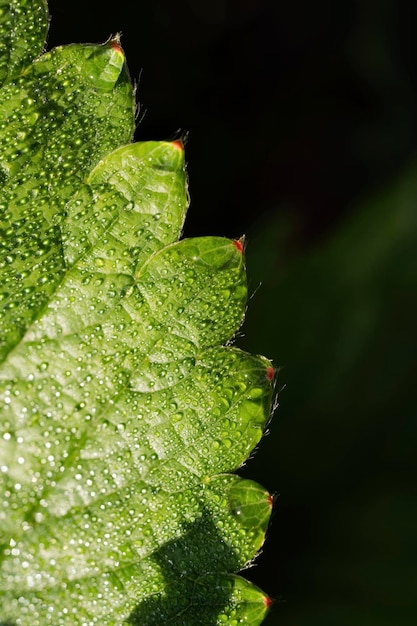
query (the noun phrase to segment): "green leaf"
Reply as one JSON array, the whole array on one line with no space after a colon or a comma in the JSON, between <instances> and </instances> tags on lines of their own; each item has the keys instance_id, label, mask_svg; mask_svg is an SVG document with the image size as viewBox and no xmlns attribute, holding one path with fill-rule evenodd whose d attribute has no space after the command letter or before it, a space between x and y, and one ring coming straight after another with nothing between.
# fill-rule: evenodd
<instances>
[{"instance_id":1,"label":"green leaf","mask_svg":"<svg viewBox=\"0 0 417 626\"><path fill-rule=\"evenodd\" d=\"M47 7L44 0L0 0L0 86L6 80L15 76L41 53L45 43L48 24L48 16Z\"/></svg>"},{"instance_id":2,"label":"green leaf","mask_svg":"<svg viewBox=\"0 0 417 626\"><path fill-rule=\"evenodd\" d=\"M27 326L42 308L62 277L65 267L58 222L66 203L85 176L98 161L111 150L132 139L134 110L130 81L125 68L123 55L109 43L103 46L75 45L55 49L32 64L18 80L7 84L1 89L0 110L0 134L1 138L0 171L3 175L3 183L0 195L0 267L2 271L2 292L0 300L3 305L0 315L0 354L5 355L20 340ZM103 84L103 75L109 80Z\"/></svg>"},{"instance_id":3,"label":"green leaf","mask_svg":"<svg viewBox=\"0 0 417 626\"><path fill-rule=\"evenodd\" d=\"M241 243L216 236L178 241L188 203L183 148L179 142L149 142L130 144L135 104L122 53L117 41L101 46L69 46L56 49L36 60L19 78L4 85L0 99L3 184L1 200L3 225L0 269L2 313L0 319L2 346L0 373L0 481L2 497L0 516L0 621L22 626L68 626L77 623L113 626L123 624L260 624L269 602L260 590L235 574L251 561L263 542L271 508L269 494L259 485L227 472L239 468L261 437L271 402L270 362L229 345L244 316L247 291Z\"/></svg>"}]
</instances>

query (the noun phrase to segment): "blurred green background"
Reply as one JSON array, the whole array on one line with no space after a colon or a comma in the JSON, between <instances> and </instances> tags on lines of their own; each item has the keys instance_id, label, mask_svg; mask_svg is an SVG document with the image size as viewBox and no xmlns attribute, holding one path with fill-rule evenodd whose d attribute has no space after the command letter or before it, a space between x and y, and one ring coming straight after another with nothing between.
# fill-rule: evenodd
<instances>
[{"instance_id":1,"label":"blurred green background","mask_svg":"<svg viewBox=\"0 0 417 626\"><path fill-rule=\"evenodd\" d=\"M416 391L417 237L417 7L403 0L343 0L338 3L270 0L213 0L208 3L185 0L122 0L107 6L97 0L50 1L52 19L49 46L76 41L101 41L121 30L132 78L138 82L138 139L169 139L188 131L187 154L192 202L184 236L206 235L247 236L247 262L251 297L246 321L237 345L271 357L279 371L276 384L278 407L258 451L240 472L261 482L276 495L273 518L264 552L245 574L277 599L266 624L285 626L406 626L417 623Z\"/></svg>"}]
</instances>

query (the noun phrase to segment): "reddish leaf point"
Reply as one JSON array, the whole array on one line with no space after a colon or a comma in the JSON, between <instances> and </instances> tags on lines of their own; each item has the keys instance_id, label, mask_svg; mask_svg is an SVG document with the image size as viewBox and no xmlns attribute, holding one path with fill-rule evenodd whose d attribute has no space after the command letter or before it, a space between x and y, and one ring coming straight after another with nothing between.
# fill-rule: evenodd
<instances>
[{"instance_id":1,"label":"reddish leaf point","mask_svg":"<svg viewBox=\"0 0 417 626\"><path fill-rule=\"evenodd\" d=\"M268 380L268 381L272 381L275 375L275 370L272 366L268 366L266 370L266 376Z\"/></svg>"},{"instance_id":2,"label":"reddish leaf point","mask_svg":"<svg viewBox=\"0 0 417 626\"><path fill-rule=\"evenodd\" d=\"M273 600L273 599L267 596L265 596L264 599L264 603L266 608L269 609L272 605L274 601Z\"/></svg>"},{"instance_id":3,"label":"reddish leaf point","mask_svg":"<svg viewBox=\"0 0 417 626\"><path fill-rule=\"evenodd\" d=\"M119 38L115 38L110 41L109 46L114 50L119 53L123 55L124 53L122 48L120 44L120 40Z\"/></svg>"},{"instance_id":4,"label":"reddish leaf point","mask_svg":"<svg viewBox=\"0 0 417 626\"><path fill-rule=\"evenodd\" d=\"M269 494L268 497L268 502L271 508L273 507L274 499L272 494Z\"/></svg>"},{"instance_id":5,"label":"reddish leaf point","mask_svg":"<svg viewBox=\"0 0 417 626\"><path fill-rule=\"evenodd\" d=\"M175 140L177 141L173 141L172 144L176 149L182 152L184 148L184 145L182 141L180 140Z\"/></svg>"},{"instance_id":6,"label":"reddish leaf point","mask_svg":"<svg viewBox=\"0 0 417 626\"><path fill-rule=\"evenodd\" d=\"M242 254L243 252L243 244L241 240L233 240L233 244L238 251L239 252Z\"/></svg>"}]
</instances>

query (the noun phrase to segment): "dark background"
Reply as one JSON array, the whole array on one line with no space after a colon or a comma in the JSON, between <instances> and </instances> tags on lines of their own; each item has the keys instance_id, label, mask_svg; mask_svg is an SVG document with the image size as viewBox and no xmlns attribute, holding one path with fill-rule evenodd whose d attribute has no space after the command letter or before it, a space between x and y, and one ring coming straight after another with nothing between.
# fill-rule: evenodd
<instances>
[{"instance_id":1,"label":"dark background","mask_svg":"<svg viewBox=\"0 0 417 626\"><path fill-rule=\"evenodd\" d=\"M417 315L417 113L417 8L402 0L352 0L335 3L269 0L214 0L204 3L191 0L119 0L114 3L50 0L51 24L48 47L69 42L100 42L120 30L132 78L138 82L139 123L135 139L171 139L188 133L186 150L192 200L184 236L208 235L247 236L247 262L251 299L238 346L270 356L279 370L276 387L280 404L259 451L241 472L256 479L276 494L273 519L263 555L246 575L278 600L265 624L285 626L403 626L417 623L416 385Z\"/></svg>"}]
</instances>

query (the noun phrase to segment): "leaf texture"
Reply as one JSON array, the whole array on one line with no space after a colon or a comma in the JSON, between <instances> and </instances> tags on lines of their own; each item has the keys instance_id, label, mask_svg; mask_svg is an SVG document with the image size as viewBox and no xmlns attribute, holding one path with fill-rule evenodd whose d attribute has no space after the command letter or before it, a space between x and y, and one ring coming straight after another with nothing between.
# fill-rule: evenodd
<instances>
[{"instance_id":1,"label":"leaf texture","mask_svg":"<svg viewBox=\"0 0 417 626\"><path fill-rule=\"evenodd\" d=\"M250 562L263 543L271 508L269 495L261 486L230 473L241 465L259 441L270 410L272 387L269 360L248 354L229 344L243 320L247 294L244 260L240 243L217 236L179 240L188 203L183 149L180 142L132 142L134 99L122 52L116 41L100 46L69 45L44 54L3 85L0 101L1 168L4 175L1 196L0 326L1 346L0 383L0 622L18 626L131 625L261 624L269 602L261 591L235 574ZM22 59L29 59L34 42Z\"/></svg>"},{"instance_id":2,"label":"leaf texture","mask_svg":"<svg viewBox=\"0 0 417 626\"><path fill-rule=\"evenodd\" d=\"M46 4L44 0L0 0L0 86L6 80L15 76L42 53L48 25L48 13Z\"/></svg>"}]
</instances>

